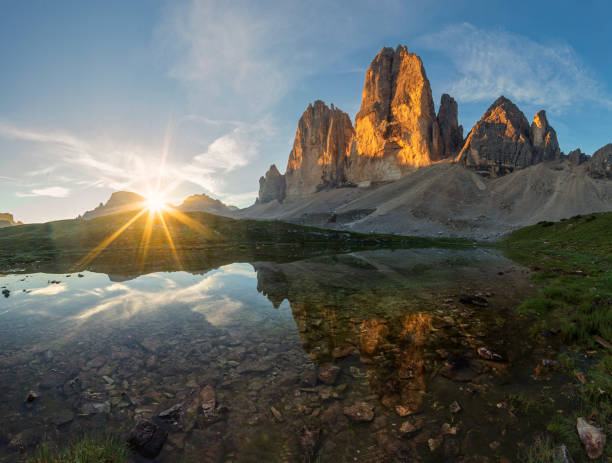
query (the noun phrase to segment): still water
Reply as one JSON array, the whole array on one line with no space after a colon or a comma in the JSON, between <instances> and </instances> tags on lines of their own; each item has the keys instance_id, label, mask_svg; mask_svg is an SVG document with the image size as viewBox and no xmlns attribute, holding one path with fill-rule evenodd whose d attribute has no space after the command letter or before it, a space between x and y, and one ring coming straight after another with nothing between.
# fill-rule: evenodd
<instances>
[{"instance_id":1,"label":"still water","mask_svg":"<svg viewBox=\"0 0 612 463\"><path fill-rule=\"evenodd\" d=\"M423 249L360 252L281 263L267 262L235 263L198 274L183 272L159 272L139 276L86 272L67 274L19 273L0 276L0 286L11 291L0 303L0 462L24 461L42 441L59 446L86 434L128 436L138 420L151 419L167 436L156 462L253 462L496 461L515 461L521 446L529 442L542 423L515 415L507 398L518 392L555 401L563 409L563 397L550 399L549 382L534 376L534 367L548 355L547 347L528 345L528 321L519 319L513 310L534 291L526 270L490 249L456 250ZM481 347L501 356L490 361L477 353ZM134 461L146 461L135 453L129 457ZM38 398L25 400L31 390Z\"/></svg>"}]
</instances>

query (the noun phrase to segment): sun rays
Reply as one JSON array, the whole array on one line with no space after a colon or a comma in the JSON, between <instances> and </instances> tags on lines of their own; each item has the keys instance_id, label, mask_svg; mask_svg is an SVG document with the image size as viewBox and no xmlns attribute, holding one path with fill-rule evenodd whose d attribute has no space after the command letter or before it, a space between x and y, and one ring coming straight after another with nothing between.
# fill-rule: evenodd
<instances>
[{"instance_id":1,"label":"sun rays","mask_svg":"<svg viewBox=\"0 0 612 463\"><path fill-rule=\"evenodd\" d=\"M142 234L137 245L138 252L137 259L140 268L144 270L151 247L152 236L156 230L162 233L173 260L179 269L183 268L179 252L175 243L176 238L173 234L174 226L169 225L168 219L186 226L206 240L213 237L213 233L210 228L186 214L178 210L166 202L164 194L152 193L145 196L145 201L133 204L134 213L124 224L119 227L86 255L77 264L78 270L86 267L123 234L146 214L146 219L142 228Z\"/></svg>"}]
</instances>

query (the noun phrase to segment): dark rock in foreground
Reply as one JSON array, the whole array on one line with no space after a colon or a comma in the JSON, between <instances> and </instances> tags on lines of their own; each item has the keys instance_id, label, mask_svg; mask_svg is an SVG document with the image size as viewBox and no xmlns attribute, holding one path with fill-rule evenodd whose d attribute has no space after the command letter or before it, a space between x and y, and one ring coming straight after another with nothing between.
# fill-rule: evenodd
<instances>
[{"instance_id":1,"label":"dark rock in foreground","mask_svg":"<svg viewBox=\"0 0 612 463\"><path fill-rule=\"evenodd\" d=\"M161 451L167 437L167 432L158 427L156 424L148 420L141 420L136 425L131 432L128 442L137 452L148 458L155 458Z\"/></svg>"}]
</instances>

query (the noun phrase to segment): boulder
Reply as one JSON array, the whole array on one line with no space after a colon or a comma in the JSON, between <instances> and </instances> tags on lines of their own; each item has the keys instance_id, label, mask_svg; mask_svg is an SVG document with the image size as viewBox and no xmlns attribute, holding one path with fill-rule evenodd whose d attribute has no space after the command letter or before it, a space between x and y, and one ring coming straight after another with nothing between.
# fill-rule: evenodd
<instances>
[{"instance_id":1,"label":"boulder","mask_svg":"<svg viewBox=\"0 0 612 463\"><path fill-rule=\"evenodd\" d=\"M137 422L136 426L132 430L129 437L128 442L133 449L147 458L155 458L161 451L167 437L167 433L150 420L142 420Z\"/></svg>"},{"instance_id":2,"label":"boulder","mask_svg":"<svg viewBox=\"0 0 612 463\"><path fill-rule=\"evenodd\" d=\"M323 101L317 100L314 105L310 104L300 119L285 175L285 186L286 198L290 200L303 197L313 193L323 188L338 186L345 183L346 162L354 132L350 117L332 104L329 108Z\"/></svg>"}]
</instances>

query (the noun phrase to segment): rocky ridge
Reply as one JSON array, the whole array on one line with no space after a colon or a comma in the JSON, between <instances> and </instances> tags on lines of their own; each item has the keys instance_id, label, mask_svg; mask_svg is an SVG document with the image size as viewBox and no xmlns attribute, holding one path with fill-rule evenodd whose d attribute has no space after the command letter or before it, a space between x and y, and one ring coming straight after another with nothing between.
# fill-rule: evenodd
<instances>
[{"instance_id":1,"label":"rocky ridge","mask_svg":"<svg viewBox=\"0 0 612 463\"><path fill-rule=\"evenodd\" d=\"M490 107L472 129L457 159L463 165L473 169L485 176L497 177L507 174L516 169L524 168L537 163L559 159L560 151L555 132L549 125L544 111L537 112L530 127L525 116L513 102L501 95Z\"/></svg>"},{"instance_id":2,"label":"rocky ridge","mask_svg":"<svg viewBox=\"0 0 612 463\"><path fill-rule=\"evenodd\" d=\"M14 214L6 213L0 213L0 228L10 227L12 226L22 225L24 224L20 221L15 221L13 215Z\"/></svg>"},{"instance_id":3,"label":"rocky ridge","mask_svg":"<svg viewBox=\"0 0 612 463\"><path fill-rule=\"evenodd\" d=\"M205 194L196 194L188 197L184 200L182 204L177 207L178 210L185 212L201 211L224 216L230 215L234 210L232 207L228 206L219 200L213 198Z\"/></svg>"},{"instance_id":4,"label":"rocky ridge","mask_svg":"<svg viewBox=\"0 0 612 463\"><path fill-rule=\"evenodd\" d=\"M449 94L442 95L437 115L434 106L431 87L421 59L401 45L395 49L383 47L372 61L366 74L361 106L355 118L354 129L348 115L332 105L330 109L321 100L310 105L300 119L286 172L283 176L274 165L261 179L257 203L296 201L325 189L349 186L367 187L372 184L398 180L416 169L440 162L456 162L486 177L496 178L543 162L566 160L574 166L593 162L587 172L592 178L609 178L611 161L605 149L593 160L578 149L566 156L561 152L555 131L549 123L544 110L537 112L531 123L513 102L502 96L493 103L464 140L462 127L458 122L458 104Z\"/></svg>"},{"instance_id":5,"label":"rocky ridge","mask_svg":"<svg viewBox=\"0 0 612 463\"><path fill-rule=\"evenodd\" d=\"M119 191L111 194L111 196L106 203L101 203L93 210L85 212L82 216L83 219L88 220L97 217L122 212L126 212L141 209L145 206L146 199L142 196L136 193L124 191Z\"/></svg>"}]
</instances>

